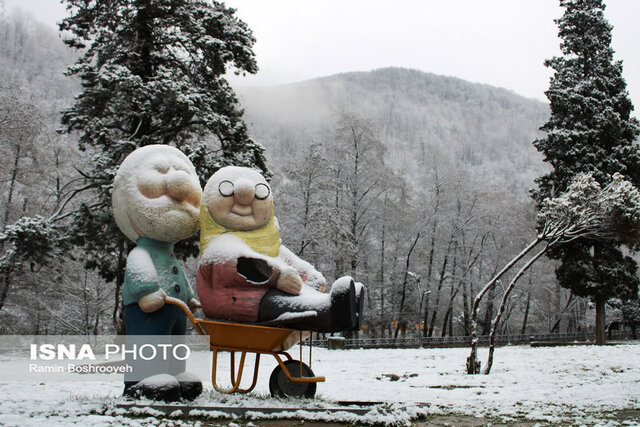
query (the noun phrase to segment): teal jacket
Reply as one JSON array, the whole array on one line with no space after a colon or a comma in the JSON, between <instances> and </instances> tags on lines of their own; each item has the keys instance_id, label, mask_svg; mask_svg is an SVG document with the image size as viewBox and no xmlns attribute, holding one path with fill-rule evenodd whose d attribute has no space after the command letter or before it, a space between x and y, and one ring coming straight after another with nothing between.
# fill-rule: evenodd
<instances>
[{"instance_id":1,"label":"teal jacket","mask_svg":"<svg viewBox=\"0 0 640 427\"><path fill-rule=\"evenodd\" d=\"M139 299L160 289L164 290L168 296L175 297L187 303L193 298L194 294L181 266L177 260L173 251L174 244L162 242L146 238L138 238L136 247L130 253L127 260L123 290L123 301L125 305L138 302Z\"/></svg>"}]
</instances>

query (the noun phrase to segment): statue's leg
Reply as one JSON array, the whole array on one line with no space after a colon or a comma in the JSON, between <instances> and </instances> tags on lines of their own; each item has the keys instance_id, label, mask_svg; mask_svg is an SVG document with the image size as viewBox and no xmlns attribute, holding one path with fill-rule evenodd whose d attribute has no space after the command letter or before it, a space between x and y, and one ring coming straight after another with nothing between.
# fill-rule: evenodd
<instances>
[{"instance_id":1,"label":"statue's leg","mask_svg":"<svg viewBox=\"0 0 640 427\"><path fill-rule=\"evenodd\" d=\"M127 335L170 335L175 319L171 314L171 309L178 307L165 305L159 309L150 313L146 313L141 310L137 303L133 303L125 306L125 329Z\"/></svg>"},{"instance_id":2,"label":"statue's leg","mask_svg":"<svg viewBox=\"0 0 640 427\"><path fill-rule=\"evenodd\" d=\"M173 305L167 305L170 310L168 311L167 315L171 317L172 322L170 334L172 335L171 344L175 346L185 343L184 339L184 335L186 335L186 316L182 309ZM169 356L169 374L174 375L174 376L186 370L186 361L173 357L173 352Z\"/></svg>"},{"instance_id":3,"label":"statue's leg","mask_svg":"<svg viewBox=\"0 0 640 427\"><path fill-rule=\"evenodd\" d=\"M335 281L330 292L325 294L304 285L300 295L291 295L275 289L270 289L260 301L258 318L259 322L282 320L279 324L293 329L310 330L321 332L336 332L350 330L357 326L357 314L358 310L355 285L351 277L344 277Z\"/></svg>"},{"instance_id":4,"label":"statue's leg","mask_svg":"<svg viewBox=\"0 0 640 427\"><path fill-rule=\"evenodd\" d=\"M174 401L180 398L180 387L177 380L170 375L171 366L170 361L159 356L151 360L145 360L139 357L134 358L128 351L125 355L125 365L131 365L134 373L125 373L125 383L124 394L132 397L143 396L153 399L170 401ZM128 349L139 348L146 344L163 344L168 342L176 319L174 311L178 307L166 305L151 313L144 313L136 303L125 306L125 312L126 344ZM159 337L154 338L153 336L166 336L166 339ZM157 376L164 374L161 378Z\"/></svg>"},{"instance_id":5,"label":"statue's leg","mask_svg":"<svg viewBox=\"0 0 640 427\"><path fill-rule=\"evenodd\" d=\"M170 369L169 373L174 376L179 383L182 398L189 400L195 399L203 390L202 382L198 376L190 372L186 371L186 359L184 361L182 351L178 355L177 359L172 352L170 356ZM187 320L186 315L181 308L172 305L170 307L172 310L171 314L174 321L172 328L172 345L186 344L184 337L187 332Z\"/></svg>"},{"instance_id":6,"label":"statue's leg","mask_svg":"<svg viewBox=\"0 0 640 427\"><path fill-rule=\"evenodd\" d=\"M270 321L270 324L285 326L292 329L309 330L319 330L331 327L331 317L330 313L331 303L330 295L319 292L307 286L303 285L303 289L300 295L292 295L276 289L269 289L260 302L258 316L258 321L263 322Z\"/></svg>"}]
</instances>

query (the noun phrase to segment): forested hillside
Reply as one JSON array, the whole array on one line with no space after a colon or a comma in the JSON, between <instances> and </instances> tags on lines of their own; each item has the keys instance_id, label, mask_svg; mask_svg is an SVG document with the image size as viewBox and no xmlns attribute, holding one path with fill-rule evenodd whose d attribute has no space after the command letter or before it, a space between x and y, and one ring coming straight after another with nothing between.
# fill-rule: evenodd
<instances>
[{"instance_id":1,"label":"forested hillside","mask_svg":"<svg viewBox=\"0 0 640 427\"><path fill-rule=\"evenodd\" d=\"M98 279L93 272L83 270L82 254L71 251L56 259L39 262L23 262L15 256L15 246L4 240L22 241L21 225L35 222L24 218L47 218L60 208L80 178L74 167L83 164L85 153L78 152L76 138L60 135L55 131L60 125L60 110L69 104L79 89L79 83L64 75L65 68L75 60L76 55L65 47L57 34L28 15L20 14L12 16L0 16L0 152L1 219L4 236L1 257L0 331L14 334L23 333L97 333L109 330L109 311L114 292Z\"/></svg>"},{"instance_id":2,"label":"forested hillside","mask_svg":"<svg viewBox=\"0 0 640 427\"><path fill-rule=\"evenodd\" d=\"M542 102L521 97L507 90L409 69L387 68L368 72L347 73L284 86L267 88L240 88L247 110L247 116L256 133L267 147L275 163L330 133L337 116L342 112L356 113L372 122L377 136L383 141L387 150L386 158L390 166L412 180L423 182L425 165L435 162L447 167L463 169L473 177L488 186L500 186L519 198L527 197L527 191L533 187L533 179L544 171L541 157L530 143L539 135L538 129L548 116L548 107Z\"/></svg>"},{"instance_id":3,"label":"forested hillside","mask_svg":"<svg viewBox=\"0 0 640 427\"><path fill-rule=\"evenodd\" d=\"M348 73L284 86L265 88L238 88L253 138L266 147L283 241L295 252L318 266L329 280L350 273L367 286L365 329L371 334L408 333L423 321L425 334L468 334L470 303L475 293L534 233L534 210L528 192L545 167L531 144L549 113L543 102L526 99L505 90L412 70L390 68L369 72ZM69 189L81 178L76 169L90 153L79 152L75 135L63 136L56 133L61 111L79 90L79 83L63 75L65 67L74 62L75 54L65 49L58 35L21 15L0 21L0 111L12 117L17 127L0 129L2 158L1 187L3 228L25 216L50 215L61 207L68 211L74 203L62 206ZM4 297L0 309L0 333L96 333L112 331L113 284L104 283L93 271L83 269L83 253L73 250L45 265L13 265L1 284ZM501 331L509 333L575 331L582 327L586 304L555 285L552 262L541 262L521 280L521 291L513 294ZM484 326L494 311L493 299L502 296L499 286L482 307ZM193 259L188 266L193 274Z\"/></svg>"},{"instance_id":4,"label":"forested hillside","mask_svg":"<svg viewBox=\"0 0 640 427\"><path fill-rule=\"evenodd\" d=\"M0 71L5 79L20 87L27 98L36 101L40 108L55 112L67 105L79 88L79 84L63 74L67 66L74 62L77 57L76 53L64 46L59 36L45 25L33 20L31 16L24 14L18 14L0 22Z\"/></svg>"}]
</instances>

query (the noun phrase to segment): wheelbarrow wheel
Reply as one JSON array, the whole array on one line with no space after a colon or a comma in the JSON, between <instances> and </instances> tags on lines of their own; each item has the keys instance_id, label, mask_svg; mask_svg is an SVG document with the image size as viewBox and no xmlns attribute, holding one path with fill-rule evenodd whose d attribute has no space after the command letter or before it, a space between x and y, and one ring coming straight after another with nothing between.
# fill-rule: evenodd
<instances>
[{"instance_id":1,"label":"wheelbarrow wheel","mask_svg":"<svg viewBox=\"0 0 640 427\"><path fill-rule=\"evenodd\" d=\"M313 382L293 382L288 379L283 369L278 365L273 371L270 377L269 386L270 392L273 397L299 397L312 398L315 396L317 383ZM283 363L288 370L292 377L311 377L315 376L313 372L309 366L296 360L288 360ZM299 372L302 365L302 376Z\"/></svg>"}]
</instances>

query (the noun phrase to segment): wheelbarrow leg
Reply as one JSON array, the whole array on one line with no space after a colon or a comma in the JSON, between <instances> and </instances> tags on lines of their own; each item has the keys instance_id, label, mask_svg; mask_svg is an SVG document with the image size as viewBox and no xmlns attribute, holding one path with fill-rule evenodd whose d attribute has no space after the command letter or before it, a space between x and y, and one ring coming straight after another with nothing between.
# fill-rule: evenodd
<instances>
[{"instance_id":1,"label":"wheelbarrow leg","mask_svg":"<svg viewBox=\"0 0 640 427\"><path fill-rule=\"evenodd\" d=\"M231 384L234 384L235 382L235 351L230 351L230 376Z\"/></svg>"},{"instance_id":2,"label":"wheelbarrow leg","mask_svg":"<svg viewBox=\"0 0 640 427\"><path fill-rule=\"evenodd\" d=\"M216 390L221 393L227 393L229 392L222 388L217 385L217 360L218 350L214 348L215 349L212 349L213 354L212 363L212 384L215 389Z\"/></svg>"},{"instance_id":3,"label":"wheelbarrow leg","mask_svg":"<svg viewBox=\"0 0 640 427\"><path fill-rule=\"evenodd\" d=\"M240 371L237 380L235 380L235 376L233 373L231 374L232 380L232 388L225 388L218 386L217 381L217 363L218 349L212 349L213 353L212 370L212 384L216 391L226 394L234 393L238 390L242 376L242 371L244 363L245 355L244 351L241 358L241 362Z\"/></svg>"},{"instance_id":4,"label":"wheelbarrow leg","mask_svg":"<svg viewBox=\"0 0 640 427\"><path fill-rule=\"evenodd\" d=\"M243 374L246 355L245 351L241 352L241 357L238 369L238 377L236 382L235 356L235 351L230 351L230 375L231 383L235 386L239 386Z\"/></svg>"},{"instance_id":5,"label":"wheelbarrow leg","mask_svg":"<svg viewBox=\"0 0 640 427\"><path fill-rule=\"evenodd\" d=\"M254 366L254 370L253 379L250 387L245 389L240 388L244 367L247 352L242 352L238 368L238 373L236 379L235 364L235 352L230 352L230 370L231 388L226 388L220 387L217 383L217 365L218 349L212 349L213 353L212 372L212 384L215 390L221 393L229 394L237 392L243 393L247 393L254 389L257 383L259 367L260 354L256 353L256 358Z\"/></svg>"},{"instance_id":6,"label":"wheelbarrow leg","mask_svg":"<svg viewBox=\"0 0 640 427\"><path fill-rule=\"evenodd\" d=\"M258 378L259 366L260 357L260 353L256 353L256 356L254 366L254 370L252 383L249 388L243 389L239 388L238 387L237 392L243 393L247 393L254 389L257 383Z\"/></svg>"}]
</instances>

